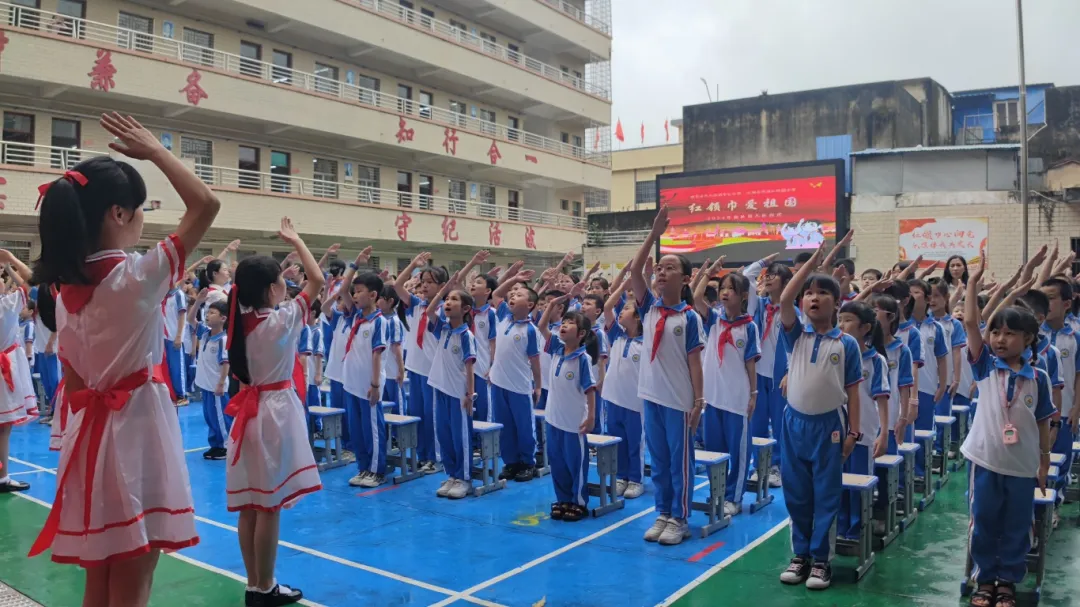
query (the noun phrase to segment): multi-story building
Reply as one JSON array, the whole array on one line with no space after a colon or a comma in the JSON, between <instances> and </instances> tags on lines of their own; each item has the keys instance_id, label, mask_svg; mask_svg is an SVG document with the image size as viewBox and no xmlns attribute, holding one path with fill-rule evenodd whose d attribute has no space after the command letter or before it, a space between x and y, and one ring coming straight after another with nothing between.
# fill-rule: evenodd
<instances>
[{"instance_id":1,"label":"multi-story building","mask_svg":"<svg viewBox=\"0 0 1080 607\"><path fill-rule=\"evenodd\" d=\"M610 184L610 3L606 0L167 0L0 0L0 110L3 114L3 141L0 153L0 194L6 196L0 231L4 244L27 256L34 254L37 186L93 154L108 153L109 137L96 123L101 111L115 110L135 116L218 192L224 207L204 246L210 250L235 238L243 239L242 254L284 252L273 236L280 215L290 214L315 249L340 241L346 252L373 244L381 267L397 270L419 250L433 250L437 261L454 268L480 247L493 249L497 262L520 258L540 266L584 244L586 202L606 199ZM147 241L175 227L183 207L147 169L151 193L162 207L147 216Z\"/></svg>"}]
</instances>

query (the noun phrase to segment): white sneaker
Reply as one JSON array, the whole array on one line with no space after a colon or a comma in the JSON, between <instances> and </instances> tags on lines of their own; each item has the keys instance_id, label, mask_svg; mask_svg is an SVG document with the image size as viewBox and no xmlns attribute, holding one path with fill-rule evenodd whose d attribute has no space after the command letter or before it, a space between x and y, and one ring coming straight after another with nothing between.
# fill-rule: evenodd
<instances>
[{"instance_id":1,"label":"white sneaker","mask_svg":"<svg viewBox=\"0 0 1080 607\"><path fill-rule=\"evenodd\" d=\"M725 516L734 516L740 514L742 511L742 504L736 504L735 502L725 501L723 509Z\"/></svg>"},{"instance_id":2,"label":"white sneaker","mask_svg":"<svg viewBox=\"0 0 1080 607\"><path fill-rule=\"evenodd\" d=\"M342 452L341 461L348 463L354 463L356 460L355 454L350 451L346 450Z\"/></svg>"},{"instance_id":3,"label":"white sneaker","mask_svg":"<svg viewBox=\"0 0 1080 607\"><path fill-rule=\"evenodd\" d=\"M772 488L778 488L782 487L782 481L779 468L778 466L771 466L768 479L769 487Z\"/></svg>"},{"instance_id":4,"label":"white sneaker","mask_svg":"<svg viewBox=\"0 0 1080 607\"><path fill-rule=\"evenodd\" d=\"M640 497L644 492L644 486L640 483L628 482L625 491L622 495L625 499L634 499Z\"/></svg>"},{"instance_id":5,"label":"white sneaker","mask_svg":"<svg viewBox=\"0 0 1080 607\"><path fill-rule=\"evenodd\" d=\"M471 483L460 479L455 479L449 489L447 495L448 499L462 499L468 495L472 488Z\"/></svg>"},{"instance_id":6,"label":"white sneaker","mask_svg":"<svg viewBox=\"0 0 1080 607\"><path fill-rule=\"evenodd\" d=\"M658 540L661 545L676 545L680 543L691 536L690 529L688 523L685 519L680 519L670 518L666 527L660 536Z\"/></svg>"},{"instance_id":7,"label":"white sneaker","mask_svg":"<svg viewBox=\"0 0 1080 607\"><path fill-rule=\"evenodd\" d=\"M615 491L617 497L623 497L628 485L628 481L621 479L617 479L615 486Z\"/></svg>"},{"instance_id":8,"label":"white sneaker","mask_svg":"<svg viewBox=\"0 0 1080 607\"><path fill-rule=\"evenodd\" d=\"M647 530L644 536L645 541L652 542L657 542L667 527L668 523L671 519L669 515L659 515L653 525Z\"/></svg>"},{"instance_id":9,"label":"white sneaker","mask_svg":"<svg viewBox=\"0 0 1080 607\"><path fill-rule=\"evenodd\" d=\"M756 469L754 469L749 477L748 482L755 483L758 481L758 474Z\"/></svg>"},{"instance_id":10,"label":"white sneaker","mask_svg":"<svg viewBox=\"0 0 1080 607\"><path fill-rule=\"evenodd\" d=\"M378 487L382 481L381 477L373 473L368 472L366 477L362 480L360 485L361 487L372 488Z\"/></svg>"},{"instance_id":11,"label":"white sneaker","mask_svg":"<svg viewBox=\"0 0 1080 607\"><path fill-rule=\"evenodd\" d=\"M364 471L357 474L348 481L349 485L355 487L365 487L364 483L370 474L368 471Z\"/></svg>"},{"instance_id":12,"label":"white sneaker","mask_svg":"<svg viewBox=\"0 0 1080 607\"><path fill-rule=\"evenodd\" d=\"M446 478L440 486L436 492L437 497L447 497L450 490L455 479Z\"/></svg>"}]
</instances>

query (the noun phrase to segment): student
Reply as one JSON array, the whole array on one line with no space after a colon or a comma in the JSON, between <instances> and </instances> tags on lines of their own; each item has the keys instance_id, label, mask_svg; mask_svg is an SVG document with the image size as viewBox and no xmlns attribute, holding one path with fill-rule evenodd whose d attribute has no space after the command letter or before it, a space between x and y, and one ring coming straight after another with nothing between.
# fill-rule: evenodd
<instances>
[{"instance_id":1,"label":"student","mask_svg":"<svg viewBox=\"0 0 1080 607\"><path fill-rule=\"evenodd\" d=\"M542 385L539 344L542 338L530 319L539 299L537 293L526 285L523 273L517 272L496 288L493 297L504 299L497 311L499 325L497 330L495 355L490 372L491 403L493 420L503 425L500 435L500 454L504 464L500 479L514 479L520 482L526 482L534 478L536 444L533 408L540 403Z\"/></svg>"},{"instance_id":2,"label":"student","mask_svg":"<svg viewBox=\"0 0 1080 607\"><path fill-rule=\"evenodd\" d=\"M609 405L606 409L606 421L608 433L621 439L618 445L618 461L616 487L616 494L629 500L639 497L645 492L641 481L644 475L644 448L645 438L642 412L645 403L637 394L637 383L640 371L640 362L643 351L643 325L635 305L626 305L624 294L629 284L620 276L615 287L605 303L604 310L607 338L610 343L608 376L601 396Z\"/></svg>"},{"instance_id":3,"label":"student","mask_svg":"<svg viewBox=\"0 0 1080 607\"><path fill-rule=\"evenodd\" d=\"M970 462L973 470L969 488L971 527L969 546L973 567L971 575L978 586L969 601L976 607L1015 607L1016 586L1026 575L1035 487L1045 489L1051 454L1050 419L1054 413L1046 372L1033 368L1024 355L1026 349L1033 347L1038 337L1039 326L1034 316L1025 309L1012 306L997 310L989 320L985 333L979 331L977 302L977 286L985 270L986 260L983 254L979 268L966 284L965 319L972 366L981 402L961 451ZM1020 288L1027 290L1035 281L1031 281Z\"/></svg>"},{"instance_id":4,"label":"student","mask_svg":"<svg viewBox=\"0 0 1080 607\"><path fill-rule=\"evenodd\" d=\"M887 434L886 454L899 455L899 443L913 442L912 423L917 415L918 405L917 399L912 399L911 394L914 384L915 367L910 350L898 333L900 310L898 302L888 294L880 293L870 296L869 303L874 308L879 325L883 328L888 372L889 395L888 406L888 416L889 424L881 430ZM906 480L903 468L900 469L899 489L903 491Z\"/></svg>"},{"instance_id":5,"label":"student","mask_svg":"<svg viewBox=\"0 0 1080 607\"><path fill-rule=\"evenodd\" d=\"M559 303L554 300L560 300L566 292L552 288L540 291L540 307L541 315L546 312L549 305L562 306L553 310L550 316L552 320L550 326L546 327L548 333L557 333L562 316L568 310L570 301L562 300L566 303ZM552 361L552 355L547 352L546 341L542 341L540 345L541 354L540 359L542 387L540 401L537 406L538 409L546 409L550 378L550 369ZM539 316L535 323L540 324ZM543 339L543 332L540 338Z\"/></svg>"},{"instance_id":6,"label":"student","mask_svg":"<svg viewBox=\"0 0 1080 607\"><path fill-rule=\"evenodd\" d=\"M343 283L351 291L352 307L350 328L344 340L344 363L342 371L347 413L349 417L358 473L348 481L350 486L369 488L377 487L385 481L386 461L386 432L381 400L386 376L382 360L387 344L387 322L377 304L385 284L373 271L356 272L366 260L359 260L350 265L344 276Z\"/></svg>"},{"instance_id":7,"label":"student","mask_svg":"<svg viewBox=\"0 0 1080 607\"><path fill-rule=\"evenodd\" d=\"M384 391L382 397L383 401L396 403L395 411L400 415L405 415L403 344L408 327L405 309L393 285L385 285L377 302L383 317L387 322L387 342L388 348L382 357L385 376Z\"/></svg>"},{"instance_id":8,"label":"student","mask_svg":"<svg viewBox=\"0 0 1080 607\"><path fill-rule=\"evenodd\" d=\"M852 284L855 278L855 265L853 259L845 258L836 261L833 265L834 272L833 275L838 280L841 291L841 303L846 303L854 300L858 293L854 288Z\"/></svg>"},{"instance_id":9,"label":"student","mask_svg":"<svg viewBox=\"0 0 1080 607\"><path fill-rule=\"evenodd\" d=\"M788 355L780 339L781 327L778 317L780 296L793 276L791 269L779 262L771 262L764 272L764 295L760 298L754 314L754 321L761 333L761 356L756 366L757 378L757 400L751 416L751 432L754 437L767 438L772 437L780 443L783 432L783 423L787 402L780 384L787 373ZM778 445L773 451L768 478L769 487L776 488L783 486L780 471L782 453Z\"/></svg>"},{"instance_id":10,"label":"student","mask_svg":"<svg viewBox=\"0 0 1080 607\"><path fill-rule=\"evenodd\" d=\"M324 342L324 356L326 363L324 373L330 384L329 403L332 408L347 410L344 386L344 372L345 346L352 322L352 299L349 290L352 286L340 282L338 289L328 292L327 299L322 307L322 315L329 320L330 331L323 334ZM342 427L342 441L346 450L343 456L343 461L350 463L355 460L353 436L347 414ZM370 246L363 251L370 253Z\"/></svg>"},{"instance_id":11,"label":"student","mask_svg":"<svg viewBox=\"0 0 1080 607\"><path fill-rule=\"evenodd\" d=\"M572 522L580 521L588 515L588 491L587 486L589 459L586 435L593 429L596 398L596 384L592 374L592 354L597 354L595 338L589 319L581 312L565 312L556 335L548 329L554 309L565 309L565 302L583 292L583 285L579 283L568 293L553 300L546 309L540 323L540 331L545 339L547 350L554 358L551 369L549 401L546 411L547 448L556 500L551 506L551 519Z\"/></svg>"},{"instance_id":12,"label":"student","mask_svg":"<svg viewBox=\"0 0 1080 607\"><path fill-rule=\"evenodd\" d=\"M189 319L196 328L199 348L196 372L195 385L200 390L204 420L208 428L208 450L202 454L206 460L225 460L227 455L225 444L234 419L224 413L227 403L229 367L225 328L228 320L229 311L227 302L215 301L206 308L204 321L200 323L194 322L195 311L202 308L207 291L203 290L188 312Z\"/></svg>"},{"instance_id":13,"label":"student","mask_svg":"<svg viewBox=\"0 0 1080 607\"><path fill-rule=\"evenodd\" d=\"M657 242L669 225L668 207L662 207L657 214L650 233L635 255L630 270L631 284L644 330L643 349L648 359L640 368L638 396L643 399L646 437L652 464L652 477L655 488L657 519L643 537L647 541L675 546L691 536L687 519L690 515L694 480L694 453L693 436L704 407L701 353L703 342L702 322L688 300L693 296L689 289L692 267L687 257L676 255L664 255L655 266L655 294L643 270Z\"/></svg>"},{"instance_id":14,"label":"student","mask_svg":"<svg viewBox=\"0 0 1080 607\"><path fill-rule=\"evenodd\" d=\"M53 403L58 385L61 379L61 364L57 355L57 335L44 324L43 316L46 312L50 317L54 317L55 305L55 299L50 294L35 300L34 317L34 347L35 372L39 374L44 397L47 403ZM50 408L50 414L42 421L51 420L56 408ZM50 290L46 285L43 290Z\"/></svg>"},{"instance_id":15,"label":"student","mask_svg":"<svg viewBox=\"0 0 1080 607\"><path fill-rule=\"evenodd\" d=\"M1062 501L1065 486L1069 483L1069 475L1067 471L1071 470L1073 459L1072 445L1076 435L1074 429L1080 421L1080 401L1076 398L1080 391L1080 368L1077 364L1077 352L1080 347L1074 330L1067 320L1073 295L1072 282L1062 277L1053 277L1042 283L1041 290L1047 297L1049 309L1041 331L1048 335L1050 344L1058 349L1060 356L1060 369L1064 384L1062 392L1062 419L1051 421L1051 432L1054 438L1052 452L1064 455L1066 459L1065 464L1060 468L1063 473L1057 484L1058 494Z\"/></svg>"},{"instance_id":16,"label":"student","mask_svg":"<svg viewBox=\"0 0 1080 607\"><path fill-rule=\"evenodd\" d=\"M203 270L199 272L198 279L200 287L208 289L208 293L203 310L199 313L202 318L206 306L216 301L227 301L232 275L231 268L224 259L218 258L209 262ZM222 256L226 255L232 245L221 252Z\"/></svg>"},{"instance_id":17,"label":"student","mask_svg":"<svg viewBox=\"0 0 1080 607\"><path fill-rule=\"evenodd\" d=\"M302 334L298 348L304 370L305 382L307 386L305 407L323 406L321 388L323 381L324 355L323 336L323 329L324 323L321 322L321 303L316 299L309 312L308 325Z\"/></svg>"},{"instance_id":18,"label":"student","mask_svg":"<svg viewBox=\"0 0 1080 607\"><path fill-rule=\"evenodd\" d=\"M186 298L177 285L167 294L162 308L165 318L165 361L170 381L170 386L174 393L176 406L184 406L188 404L187 393L187 370L183 346L183 336L186 331L187 317L187 305Z\"/></svg>"},{"instance_id":19,"label":"student","mask_svg":"<svg viewBox=\"0 0 1080 607\"><path fill-rule=\"evenodd\" d=\"M826 589L831 584L832 530L841 504L843 464L861 438L861 415L858 383L862 381L861 351L856 340L835 326L835 313L840 294L839 285L830 276L809 274L820 264L823 253L820 248L786 286L779 301L784 345L790 354L787 384L788 405L781 448L784 452L782 461L783 493L791 521L792 546L795 556L779 579L786 584L806 584L809 589ZM801 297L802 320L795 314L795 300ZM841 411L845 402L848 408L846 421Z\"/></svg>"},{"instance_id":20,"label":"student","mask_svg":"<svg viewBox=\"0 0 1080 607\"><path fill-rule=\"evenodd\" d=\"M871 288L874 284L882 279L883 275L881 271L876 269L871 268L863 271L860 276L861 291L865 291Z\"/></svg>"},{"instance_id":21,"label":"student","mask_svg":"<svg viewBox=\"0 0 1080 607\"><path fill-rule=\"evenodd\" d=\"M328 262L327 271L323 276L326 282L324 288L328 296L339 291L342 285L342 278L346 270L346 265L344 261L340 259L334 259ZM325 345L324 348L328 353L331 349L333 340L335 335L334 330L335 320L324 313L323 332ZM327 251L325 257L337 252L332 245Z\"/></svg>"},{"instance_id":22,"label":"student","mask_svg":"<svg viewBox=\"0 0 1080 607\"><path fill-rule=\"evenodd\" d=\"M912 279L907 282L910 290L910 299L906 307L906 314L913 322L918 331L921 351L925 352L917 381L918 387L918 410L914 425L915 430L935 430L934 417L936 413L937 403L942 401L948 391L948 369L946 359L950 351L942 325L934 319L929 310L929 300L931 296L931 287L922 279ZM915 474L917 478L925 478L929 471L925 470L924 457L915 457Z\"/></svg>"},{"instance_id":23,"label":"student","mask_svg":"<svg viewBox=\"0 0 1080 607\"><path fill-rule=\"evenodd\" d=\"M805 252L798 253L793 259L793 271L796 272L809 262L812 256L812 253L803 251Z\"/></svg>"},{"instance_id":24,"label":"student","mask_svg":"<svg viewBox=\"0 0 1080 607\"><path fill-rule=\"evenodd\" d=\"M873 460L886 453L888 441L890 385L884 331L878 320L877 312L866 303L854 301L845 304L840 308L838 327L858 342L861 354L862 380L859 384L860 438L851 453L845 461L843 469L845 473L873 476L874 470ZM859 538L862 524L870 522L861 520L860 509L861 497L853 492L845 491L841 501L837 524L837 534L854 540Z\"/></svg>"},{"instance_id":25,"label":"student","mask_svg":"<svg viewBox=\"0 0 1080 607\"><path fill-rule=\"evenodd\" d=\"M31 277L31 271L9 251L0 249L0 264L7 265L15 271L10 271L15 287L9 290L0 282L0 357L7 360L3 367L3 376L0 382L0 493L29 490L29 484L14 479L8 475L10 469L8 460L10 435L14 425L24 423L29 419L26 386L31 379L25 355L25 339L19 323L28 300L28 289L23 286Z\"/></svg>"},{"instance_id":26,"label":"student","mask_svg":"<svg viewBox=\"0 0 1080 607\"><path fill-rule=\"evenodd\" d=\"M935 404L935 416L951 416L952 397L957 392L960 380L959 371L961 363L961 350L966 344L966 336L962 324L950 315L951 306L949 305L950 293L947 282L940 280L933 280L930 284L929 310L934 320L941 324L949 353L946 358L946 384L949 388ZM948 447L941 444L942 437L949 433L939 432L936 436L937 449L943 453Z\"/></svg>"},{"instance_id":27,"label":"student","mask_svg":"<svg viewBox=\"0 0 1080 607\"><path fill-rule=\"evenodd\" d=\"M733 516L742 512L742 498L750 459L748 419L753 415L758 393L756 363L760 355L758 328L746 310L751 285L748 277L738 273L728 273L720 279L719 309L706 306L701 298L705 282L699 282L695 295L695 308L704 319L705 332L708 338L703 357L703 388L707 405L703 418L705 448L710 451L730 454L724 501L724 515ZM723 257L709 268L708 275L713 274L722 264Z\"/></svg>"},{"instance_id":28,"label":"student","mask_svg":"<svg viewBox=\"0 0 1080 607\"><path fill-rule=\"evenodd\" d=\"M64 352L65 395L76 414L69 420L57 473L57 493L44 528L31 549L31 557L51 548L52 561L86 566L84 605L147 605L154 572L161 550L177 550L197 544L191 495L177 415L158 364L152 372L147 363L162 361L164 326L161 302L179 279L187 252L195 249L220 209L220 203L210 189L136 120L114 113L101 116L100 125L116 139L109 147L122 155L153 163L169 180L186 207L176 231L143 255L120 250L136 246L142 235L146 186L136 169L104 155L83 161L44 188L39 225L42 251L34 269L34 282L40 285L39 300L50 298L54 285L60 291L52 317L42 319L50 331L60 327L57 350ZM88 520L99 533L88 533ZM96 454L96 461L87 461L88 454Z\"/></svg>"},{"instance_id":29,"label":"student","mask_svg":"<svg viewBox=\"0 0 1080 607\"><path fill-rule=\"evenodd\" d=\"M589 285L587 294L599 296L605 300L608 298L611 288L611 286L608 280L602 277L591 278Z\"/></svg>"},{"instance_id":30,"label":"student","mask_svg":"<svg viewBox=\"0 0 1080 607\"><path fill-rule=\"evenodd\" d=\"M606 404L601 396L605 382L609 358L609 343L600 321L605 302L604 298L597 294L585 294L581 299L580 311L589 319L596 341L597 355L592 357L592 374L595 382L597 395L593 428L592 432L599 434L606 434L603 423L606 418Z\"/></svg>"},{"instance_id":31,"label":"student","mask_svg":"<svg viewBox=\"0 0 1080 607\"><path fill-rule=\"evenodd\" d=\"M40 415L36 400L37 391L32 378L33 371L36 365L34 349L34 324L33 320L34 312L34 300L27 298L23 309L19 311L18 333L20 338L18 342L22 353L28 365L28 376L30 380L30 394L34 396L34 402L27 402L27 414L31 416ZM43 402L42 407L48 406Z\"/></svg>"},{"instance_id":32,"label":"student","mask_svg":"<svg viewBox=\"0 0 1080 607\"><path fill-rule=\"evenodd\" d=\"M226 474L228 511L239 511L239 544L248 575L245 602L249 605L284 605L302 600L302 591L278 584L274 577L280 522L280 509L290 506L305 495L323 488L309 444L304 411L292 381L298 342L312 303L323 287L323 278L316 261L288 218L282 219L278 237L295 248L309 280L297 298L283 305L287 289L278 261L264 256L247 257L238 264L230 296L228 349L231 370L243 386L225 410L236 419L229 438Z\"/></svg>"},{"instance_id":33,"label":"student","mask_svg":"<svg viewBox=\"0 0 1080 607\"><path fill-rule=\"evenodd\" d=\"M481 421L490 421L490 394L488 377L496 346L496 328L497 322L495 309L489 301L498 284L494 277L482 274L473 280L469 290L476 306L472 314L473 324L471 328L475 338L477 348L474 369L477 398L474 407L474 419Z\"/></svg>"},{"instance_id":34,"label":"student","mask_svg":"<svg viewBox=\"0 0 1080 607\"><path fill-rule=\"evenodd\" d=\"M969 407L969 415L975 387L974 380L970 365L965 364L969 357L969 351L965 341L965 345L960 349L960 356L961 362L958 372L957 390L953 397L953 406L965 406ZM963 325L964 317L964 307L962 302L954 306L952 316ZM953 454L950 451L950 458Z\"/></svg>"}]
</instances>

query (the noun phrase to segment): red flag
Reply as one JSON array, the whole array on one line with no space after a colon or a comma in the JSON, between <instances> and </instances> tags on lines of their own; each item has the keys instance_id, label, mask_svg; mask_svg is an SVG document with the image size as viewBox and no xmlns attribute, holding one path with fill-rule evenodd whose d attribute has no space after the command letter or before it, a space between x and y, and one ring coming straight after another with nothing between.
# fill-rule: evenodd
<instances>
[{"instance_id":1,"label":"red flag","mask_svg":"<svg viewBox=\"0 0 1080 607\"><path fill-rule=\"evenodd\" d=\"M640 131L642 144L644 143L645 133L645 126L643 122L642 121Z\"/></svg>"},{"instance_id":2,"label":"red flag","mask_svg":"<svg viewBox=\"0 0 1080 607\"><path fill-rule=\"evenodd\" d=\"M621 118L617 122L615 133L615 137L621 142L625 141L623 129L621 123Z\"/></svg>"},{"instance_id":3,"label":"red flag","mask_svg":"<svg viewBox=\"0 0 1080 607\"><path fill-rule=\"evenodd\" d=\"M601 138L600 135L600 129L596 127L595 131L594 148L594 150L598 150L599 148Z\"/></svg>"},{"instance_id":4,"label":"red flag","mask_svg":"<svg viewBox=\"0 0 1080 607\"><path fill-rule=\"evenodd\" d=\"M670 141L669 124L668 120L665 120L664 126L665 134L665 141L668 142Z\"/></svg>"}]
</instances>

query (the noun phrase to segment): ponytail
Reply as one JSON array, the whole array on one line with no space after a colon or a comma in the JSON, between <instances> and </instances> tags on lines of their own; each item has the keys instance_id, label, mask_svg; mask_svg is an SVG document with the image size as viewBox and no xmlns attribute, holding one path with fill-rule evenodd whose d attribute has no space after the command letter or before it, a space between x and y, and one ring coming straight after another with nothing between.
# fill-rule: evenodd
<instances>
[{"instance_id":1,"label":"ponytail","mask_svg":"<svg viewBox=\"0 0 1080 607\"><path fill-rule=\"evenodd\" d=\"M573 322L579 331L584 331L584 335L580 343L581 346L585 347L587 353L590 357L594 364L599 364L599 344L595 334L592 329L592 323L586 315L580 312L575 312L569 311L564 313L561 320Z\"/></svg>"},{"instance_id":2,"label":"ponytail","mask_svg":"<svg viewBox=\"0 0 1080 607\"><path fill-rule=\"evenodd\" d=\"M887 356L885 344L885 337L883 328L877 320L875 315L870 334L868 336L870 346L883 356Z\"/></svg>"},{"instance_id":3,"label":"ponytail","mask_svg":"<svg viewBox=\"0 0 1080 607\"><path fill-rule=\"evenodd\" d=\"M680 297L685 304L691 308L693 308L693 296L691 288L687 285L683 285L680 293Z\"/></svg>"},{"instance_id":4,"label":"ponytail","mask_svg":"<svg viewBox=\"0 0 1080 607\"><path fill-rule=\"evenodd\" d=\"M246 338L242 320L240 316L238 297L238 288L233 288L228 295L228 322L227 345L231 374L239 381L244 384L251 385L251 380L247 357Z\"/></svg>"},{"instance_id":5,"label":"ponytail","mask_svg":"<svg viewBox=\"0 0 1080 607\"><path fill-rule=\"evenodd\" d=\"M839 313L846 313L854 315L861 324L869 325L871 328L865 339L867 345L875 350L883 356L886 356L885 339L884 331L880 323L878 322L876 313L870 305L860 301L853 301L844 304L839 310Z\"/></svg>"},{"instance_id":6,"label":"ponytail","mask_svg":"<svg viewBox=\"0 0 1080 607\"><path fill-rule=\"evenodd\" d=\"M55 312L56 300L52 285L40 284L37 291L37 300L35 310L36 315L40 318L45 327L54 333L56 330L56 323Z\"/></svg>"},{"instance_id":7,"label":"ponytail","mask_svg":"<svg viewBox=\"0 0 1080 607\"><path fill-rule=\"evenodd\" d=\"M265 256L247 257L238 264L233 286L229 293L228 332L227 342L231 374L243 384L252 385L246 345L246 333L240 307L256 309L268 306L268 290L277 282L281 274L280 264L275 259Z\"/></svg>"}]
</instances>

